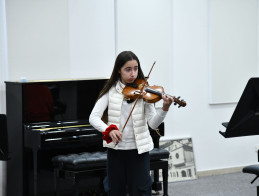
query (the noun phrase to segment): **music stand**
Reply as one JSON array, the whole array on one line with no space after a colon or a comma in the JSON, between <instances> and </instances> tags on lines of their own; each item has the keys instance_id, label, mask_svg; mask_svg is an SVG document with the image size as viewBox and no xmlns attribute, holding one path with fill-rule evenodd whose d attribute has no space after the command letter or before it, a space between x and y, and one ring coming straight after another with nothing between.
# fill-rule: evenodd
<instances>
[{"instance_id":1,"label":"music stand","mask_svg":"<svg viewBox=\"0 0 259 196\"><path fill-rule=\"evenodd\" d=\"M229 123L222 123L222 125L226 127L226 132L220 132L225 138L245 136L254 135L259 135L259 78L250 78L245 88L230 120ZM259 170L258 165L251 165L244 167L242 171L245 173L255 174L257 176L252 180L251 185L259 176ZM259 196L259 186L257 186L257 196ZM259 150L258 152L258 159L259 157Z\"/></svg>"},{"instance_id":2,"label":"music stand","mask_svg":"<svg viewBox=\"0 0 259 196\"><path fill-rule=\"evenodd\" d=\"M222 123L223 126L226 127L226 131L224 132L219 131L221 135L223 135L225 138L236 137L254 135L259 135L259 78L250 78L245 88L230 120L228 123Z\"/></svg>"}]
</instances>

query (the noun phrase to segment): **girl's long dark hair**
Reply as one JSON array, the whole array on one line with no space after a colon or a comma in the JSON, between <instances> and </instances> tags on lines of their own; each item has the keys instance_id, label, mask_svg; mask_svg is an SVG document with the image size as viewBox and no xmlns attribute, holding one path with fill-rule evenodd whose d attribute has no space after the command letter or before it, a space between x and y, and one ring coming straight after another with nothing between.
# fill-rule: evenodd
<instances>
[{"instance_id":1,"label":"girl's long dark hair","mask_svg":"<svg viewBox=\"0 0 259 196\"><path fill-rule=\"evenodd\" d=\"M97 99L97 100L101 98L104 94L108 92L113 85L119 80L120 80L120 75L119 71L123 65L127 62L131 60L136 60L138 64L138 74L137 78L144 79L145 79L144 75L142 71L138 57L132 52L130 51L122 51L117 57L115 61L115 64L110 78L107 82L104 87L101 91ZM102 119L106 124L108 121L108 109L107 107L103 114Z\"/></svg>"},{"instance_id":2,"label":"girl's long dark hair","mask_svg":"<svg viewBox=\"0 0 259 196\"><path fill-rule=\"evenodd\" d=\"M101 97L106 93L107 93L112 86L119 80L120 80L120 76L119 71L123 65L127 62L131 60L136 60L138 64L138 74L137 78L144 79L145 79L144 75L142 71L138 57L132 52L130 51L122 51L117 57L115 63L110 79L109 79L100 93L97 100Z\"/></svg>"}]
</instances>

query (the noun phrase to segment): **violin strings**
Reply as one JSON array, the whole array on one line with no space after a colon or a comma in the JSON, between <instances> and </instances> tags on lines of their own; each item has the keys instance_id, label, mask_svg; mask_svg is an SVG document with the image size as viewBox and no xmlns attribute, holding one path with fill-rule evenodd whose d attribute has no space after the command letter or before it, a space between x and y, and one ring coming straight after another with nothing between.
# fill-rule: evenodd
<instances>
[{"instance_id":1,"label":"violin strings","mask_svg":"<svg viewBox=\"0 0 259 196\"><path fill-rule=\"evenodd\" d=\"M181 101L177 98L167 94L154 89L150 88L147 87L145 90L150 93L153 93L159 95L165 95L171 97L175 100L175 102L181 105L182 105L182 101Z\"/></svg>"}]
</instances>

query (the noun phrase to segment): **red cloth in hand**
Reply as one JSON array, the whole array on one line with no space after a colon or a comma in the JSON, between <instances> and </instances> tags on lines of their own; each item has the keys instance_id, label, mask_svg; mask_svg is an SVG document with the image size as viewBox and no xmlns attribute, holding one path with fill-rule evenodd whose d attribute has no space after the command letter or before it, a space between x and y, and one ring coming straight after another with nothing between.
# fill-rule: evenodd
<instances>
[{"instance_id":1,"label":"red cloth in hand","mask_svg":"<svg viewBox=\"0 0 259 196\"><path fill-rule=\"evenodd\" d=\"M112 124L108 127L107 128L104 132L102 132L103 137L102 135L103 141L104 139L107 143L108 145L111 141L112 143L112 140L110 136L109 137L109 132L113 130L119 130L116 125Z\"/></svg>"}]
</instances>

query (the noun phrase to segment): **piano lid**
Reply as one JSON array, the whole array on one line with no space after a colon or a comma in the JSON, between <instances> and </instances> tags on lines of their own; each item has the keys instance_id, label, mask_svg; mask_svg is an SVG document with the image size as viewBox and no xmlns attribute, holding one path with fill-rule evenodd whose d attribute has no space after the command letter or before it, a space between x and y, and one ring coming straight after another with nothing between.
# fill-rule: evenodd
<instances>
[{"instance_id":1,"label":"piano lid","mask_svg":"<svg viewBox=\"0 0 259 196\"><path fill-rule=\"evenodd\" d=\"M224 132L219 131L223 136L227 138L254 135L259 135L259 78L250 78L243 92L239 101L229 122L227 123L225 122L221 124L225 127L226 127L226 131Z\"/></svg>"}]
</instances>

